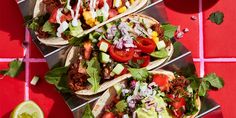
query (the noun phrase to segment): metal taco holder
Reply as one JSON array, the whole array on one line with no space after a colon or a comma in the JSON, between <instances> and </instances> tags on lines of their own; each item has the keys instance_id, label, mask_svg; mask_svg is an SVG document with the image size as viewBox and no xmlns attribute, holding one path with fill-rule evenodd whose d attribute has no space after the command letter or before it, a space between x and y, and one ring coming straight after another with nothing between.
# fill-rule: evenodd
<instances>
[{"instance_id":1,"label":"metal taco holder","mask_svg":"<svg viewBox=\"0 0 236 118\"><path fill-rule=\"evenodd\" d=\"M173 54L170 60L164 64L163 64L155 69L159 69L159 68L168 70L178 72L187 76L195 74L196 72L192 57L191 52L187 49L179 42L174 39L172 39L173 44L175 49ZM42 53L48 64L49 68L51 68L56 64L61 63L62 65L65 58L70 47L68 46L55 47L47 46L39 42L34 32L30 31L32 39L36 46L40 51ZM89 103L92 104L100 97L91 98L91 100L85 100L73 94L63 93L60 92L66 103L71 110L74 115L75 118L78 118L82 113L84 106ZM163 23L167 21L167 18L165 12L163 0L153 0L148 2L151 3L147 6L136 12L141 13L142 13L152 17L156 19L160 22ZM201 110L197 117L197 118L205 116L210 113L221 113L220 106L213 100L206 97L202 97L204 98L201 98ZM20 9L23 16L32 16L34 7L36 0L20 0L18 3Z\"/></svg>"}]
</instances>

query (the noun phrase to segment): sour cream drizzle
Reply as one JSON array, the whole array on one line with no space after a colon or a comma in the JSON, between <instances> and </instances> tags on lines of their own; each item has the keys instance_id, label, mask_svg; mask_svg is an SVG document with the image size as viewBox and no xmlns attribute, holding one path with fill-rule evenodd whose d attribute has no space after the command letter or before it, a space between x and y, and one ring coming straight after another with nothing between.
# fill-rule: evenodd
<instances>
[{"instance_id":1,"label":"sour cream drizzle","mask_svg":"<svg viewBox=\"0 0 236 118\"><path fill-rule=\"evenodd\" d=\"M109 15L109 6L106 1L107 0L104 0L104 5L102 9L104 17L106 18L104 19L107 19Z\"/></svg>"},{"instance_id":2,"label":"sour cream drizzle","mask_svg":"<svg viewBox=\"0 0 236 118\"><path fill-rule=\"evenodd\" d=\"M95 8L96 6L96 0L90 0L90 6L89 4L90 8L90 11L92 15L93 18L97 17L96 16Z\"/></svg>"},{"instance_id":3,"label":"sour cream drizzle","mask_svg":"<svg viewBox=\"0 0 236 118\"><path fill-rule=\"evenodd\" d=\"M61 37L61 33L63 33L68 27L68 23L66 21L62 22L61 23L60 19L63 14L62 13L62 8L59 8L57 11L56 19L57 23L61 24L60 25L57 29L57 31L56 35L59 37Z\"/></svg>"}]
</instances>

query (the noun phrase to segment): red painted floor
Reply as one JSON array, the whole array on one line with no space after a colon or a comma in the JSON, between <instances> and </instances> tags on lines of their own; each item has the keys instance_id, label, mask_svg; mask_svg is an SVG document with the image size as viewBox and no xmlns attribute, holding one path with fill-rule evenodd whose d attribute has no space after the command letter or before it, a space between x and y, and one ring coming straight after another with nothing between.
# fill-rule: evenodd
<instances>
[{"instance_id":1,"label":"red painted floor","mask_svg":"<svg viewBox=\"0 0 236 118\"><path fill-rule=\"evenodd\" d=\"M175 25L180 25L181 29L188 28L191 32L186 33L183 38L179 39L192 53L194 58L198 74L200 75L206 73L215 72L225 79L225 87L221 90L217 92L210 92L210 97L214 99L222 106L223 116L226 118L236 118L236 113L231 111L236 111L236 107L233 102L236 98L235 94L236 86L236 81L232 73L236 72L236 39L236 34L236 28L234 24L236 20L236 11L233 0L210 0L202 0L202 12L199 12L199 4L198 0L185 1L181 0L165 0L167 15L170 22ZM43 77L45 73L48 69L46 63L42 61L42 56L34 45L30 43L28 64L29 68L29 75L24 71L16 78L11 78L7 77L1 80L0 81L0 90L2 90L0 97L0 117L8 118L11 111L15 106L26 99L28 94L30 99L33 100L43 109L46 118L70 118L72 115L69 109L63 101L62 97L57 92L54 87L46 83ZM0 7L1 14L0 15L0 69L6 68L10 58L23 58L23 50L21 43L24 39L24 27L22 18L16 2L13 0L6 0L1 2ZM225 13L225 17L224 22L220 25L213 24L207 19L210 13L219 10ZM37 86L29 86L29 93L25 94L25 82L26 78L30 79L35 75L41 76L41 78ZM199 18L202 14L203 21L199 23L199 19L195 20L190 20L193 15ZM199 41L201 30L203 34L202 42ZM33 58L42 62L34 62L29 58ZM199 30L199 25L202 23L203 28ZM203 55L199 54L203 51ZM217 117L213 115L212 117ZM202 59L202 61L198 60Z\"/></svg>"}]
</instances>

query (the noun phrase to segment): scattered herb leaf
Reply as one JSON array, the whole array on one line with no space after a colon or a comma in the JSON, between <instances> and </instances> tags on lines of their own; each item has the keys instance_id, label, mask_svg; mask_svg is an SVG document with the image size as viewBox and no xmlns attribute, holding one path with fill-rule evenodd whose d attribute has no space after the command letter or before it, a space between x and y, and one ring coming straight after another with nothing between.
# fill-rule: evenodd
<instances>
[{"instance_id":1,"label":"scattered herb leaf","mask_svg":"<svg viewBox=\"0 0 236 118\"><path fill-rule=\"evenodd\" d=\"M212 13L211 13L208 19L209 20L213 23L217 23L215 24L220 25L223 21L224 20L224 16L223 12L217 11Z\"/></svg>"},{"instance_id":2,"label":"scattered herb leaf","mask_svg":"<svg viewBox=\"0 0 236 118\"><path fill-rule=\"evenodd\" d=\"M88 103L85 107L85 110L82 116L82 118L94 118L94 114L93 116L92 111L89 104Z\"/></svg>"},{"instance_id":3,"label":"scattered herb leaf","mask_svg":"<svg viewBox=\"0 0 236 118\"><path fill-rule=\"evenodd\" d=\"M177 29L177 27L170 24L162 24L162 28L164 29L164 35L165 39L169 39L173 38L175 33Z\"/></svg>"},{"instance_id":4,"label":"scattered herb leaf","mask_svg":"<svg viewBox=\"0 0 236 118\"><path fill-rule=\"evenodd\" d=\"M142 68L138 69L134 68L130 68L128 69L132 76L135 80L143 81L146 80L149 75L148 71L146 69Z\"/></svg>"},{"instance_id":5,"label":"scattered herb leaf","mask_svg":"<svg viewBox=\"0 0 236 118\"><path fill-rule=\"evenodd\" d=\"M91 77L87 79L88 81L92 86L92 87L91 89L95 92L98 90L101 77L99 76L100 70L100 63L99 63L97 58L95 57L93 58L89 61L87 63L88 66L86 70L88 74L88 75Z\"/></svg>"},{"instance_id":6,"label":"scattered herb leaf","mask_svg":"<svg viewBox=\"0 0 236 118\"><path fill-rule=\"evenodd\" d=\"M9 68L4 70L0 70L0 74L3 74L3 77L2 78L6 77L4 76L16 77L24 68L23 62L17 59L18 60L14 60L10 62L8 66Z\"/></svg>"}]
</instances>

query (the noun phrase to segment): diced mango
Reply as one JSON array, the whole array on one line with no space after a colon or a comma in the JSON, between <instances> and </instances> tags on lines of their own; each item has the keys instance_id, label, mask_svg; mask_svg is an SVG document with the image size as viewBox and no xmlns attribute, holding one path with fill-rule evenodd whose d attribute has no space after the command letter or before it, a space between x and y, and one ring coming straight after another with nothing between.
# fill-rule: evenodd
<instances>
[{"instance_id":1,"label":"diced mango","mask_svg":"<svg viewBox=\"0 0 236 118\"><path fill-rule=\"evenodd\" d=\"M157 45L159 41L159 37L154 37L152 38L156 45Z\"/></svg>"},{"instance_id":2,"label":"diced mango","mask_svg":"<svg viewBox=\"0 0 236 118\"><path fill-rule=\"evenodd\" d=\"M127 10L126 6L123 6L118 9L118 13L123 13Z\"/></svg>"},{"instance_id":3,"label":"diced mango","mask_svg":"<svg viewBox=\"0 0 236 118\"><path fill-rule=\"evenodd\" d=\"M134 0L130 0L131 6L135 1Z\"/></svg>"},{"instance_id":4,"label":"diced mango","mask_svg":"<svg viewBox=\"0 0 236 118\"><path fill-rule=\"evenodd\" d=\"M96 22L95 18L93 18L91 12L89 11L84 11L83 14L84 19L86 24L92 27L95 26L95 22Z\"/></svg>"},{"instance_id":5,"label":"diced mango","mask_svg":"<svg viewBox=\"0 0 236 118\"><path fill-rule=\"evenodd\" d=\"M157 37L159 35L156 31L152 31L152 37Z\"/></svg>"}]
</instances>

